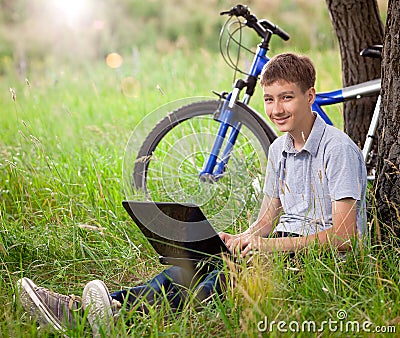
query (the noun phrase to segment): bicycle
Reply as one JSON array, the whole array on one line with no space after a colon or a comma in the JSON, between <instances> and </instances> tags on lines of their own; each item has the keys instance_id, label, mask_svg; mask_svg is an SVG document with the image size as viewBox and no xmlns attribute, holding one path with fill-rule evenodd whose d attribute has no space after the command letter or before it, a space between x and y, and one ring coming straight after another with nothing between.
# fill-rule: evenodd
<instances>
[{"instance_id":1,"label":"bicycle","mask_svg":"<svg viewBox=\"0 0 400 338\"><path fill-rule=\"evenodd\" d=\"M244 204L257 200L260 193L270 144L274 141L277 135L264 118L248 105L253 94L263 66L269 61L267 54L271 38L275 35L285 41L290 38L289 34L270 21L264 19L260 20L245 6L240 4L219 14L228 16L220 34L220 48L222 56L234 70L247 75L247 79L237 79L231 91L218 94L219 99L196 102L177 108L156 124L146 138L138 151L130 183L134 188L145 192L146 198L190 202L208 207L209 214L221 214L219 220L242 213ZM313 109L328 123L333 124L321 107L380 93L380 79L366 82L332 91L317 94ZM244 27L248 27L255 31L261 39L248 72L241 71L229 53L229 45L233 40L241 48L246 48L233 36ZM368 157L378 118L380 99L377 104L363 152L364 158ZM379 47L363 50L363 56L375 56L379 55ZM227 53L223 53L221 36L226 29L229 36L226 46ZM240 97L245 88L245 94ZM234 17L236 21L231 22Z\"/></svg>"}]
</instances>

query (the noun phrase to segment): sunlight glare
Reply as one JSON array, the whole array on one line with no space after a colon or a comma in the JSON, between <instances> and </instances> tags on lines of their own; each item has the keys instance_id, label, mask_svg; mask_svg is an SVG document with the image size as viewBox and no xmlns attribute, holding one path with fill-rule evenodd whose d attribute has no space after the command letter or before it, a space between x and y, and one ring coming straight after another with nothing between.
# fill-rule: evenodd
<instances>
[{"instance_id":1,"label":"sunlight glare","mask_svg":"<svg viewBox=\"0 0 400 338\"><path fill-rule=\"evenodd\" d=\"M87 10L86 2L83 0L53 0L53 4L55 8L59 13L60 16L64 16L65 20L68 25L73 26L79 23L80 19L83 17Z\"/></svg>"}]
</instances>

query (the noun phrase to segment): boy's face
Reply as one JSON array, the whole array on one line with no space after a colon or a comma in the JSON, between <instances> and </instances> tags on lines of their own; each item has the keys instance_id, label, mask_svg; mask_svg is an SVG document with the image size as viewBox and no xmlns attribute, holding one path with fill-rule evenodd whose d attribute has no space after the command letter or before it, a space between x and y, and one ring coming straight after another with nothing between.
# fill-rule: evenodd
<instances>
[{"instance_id":1,"label":"boy's face","mask_svg":"<svg viewBox=\"0 0 400 338\"><path fill-rule=\"evenodd\" d=\"M280 132L288 132L292 134L298 134L307 130L311 129L314 120L311 108L311 106L315 99L315 90L312 86L304 94L301 89L297 84L284 81L279 81L263 87L264 97L264 105L266 113L270 119L277 127Z\"/></svg>"}]
</instances>

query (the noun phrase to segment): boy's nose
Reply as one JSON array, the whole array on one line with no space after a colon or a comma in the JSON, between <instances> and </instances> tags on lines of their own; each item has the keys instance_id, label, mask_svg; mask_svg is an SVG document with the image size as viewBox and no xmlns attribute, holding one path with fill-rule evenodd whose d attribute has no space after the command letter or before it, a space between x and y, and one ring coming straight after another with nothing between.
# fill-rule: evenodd
<instances>
[{"instance_id":1,"label":"boy's nose","mask_svg":"<svg viewBox=\"0 0 400 338\"><path fill-rule=\"evenodd\" d=\"M276 115L276 114L280 114L282 111L282 106L279 101L275 101L272 105L272 107L271 114Z\"/></svg>"}]
</instances>

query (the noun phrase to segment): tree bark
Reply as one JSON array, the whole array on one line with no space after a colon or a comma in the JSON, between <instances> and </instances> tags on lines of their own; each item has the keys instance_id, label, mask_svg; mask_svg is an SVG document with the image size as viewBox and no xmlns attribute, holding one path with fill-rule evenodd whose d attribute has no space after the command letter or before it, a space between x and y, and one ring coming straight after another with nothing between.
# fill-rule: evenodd
<instances>
[{"instance_id":1,"label":"tree bark","mask_svg":"<svg viewBox=\"0 0 400 338\"><path fill-rule=\"evenodd\" d=\"M381 74L379 59L366 58L359 55L360 51L370 45L378 44L382 44L384 32L383 25L379 13L379 9L376 0L326 0L332 23L338 39L340 49L342 64L342 72L343 86L347 86L374 79L379 78ZM344 104L344 130L352 139L357 144L361 147L364 143L377 98L376 96L372 97L349 101Z\"/></svg>"},{"instance_id":2,"label":"tree bark","mask_svg":"<svg viewBox=\"0 0 400 338\"><path fill-rule=\"evenodd\" d=\"M389 0L386 27L383 55L382 72L382 87L381 91L382 99L378 129L379 133L378 172L377 180L375 181L376 201L376 205L381 225L380 229L384 239L389 239L393 237L389 234L395 234L398 238L400 235L400 99L400 35L399 31L400 25L400 1L396 0Z\"/></svg>"}]
</instances>

